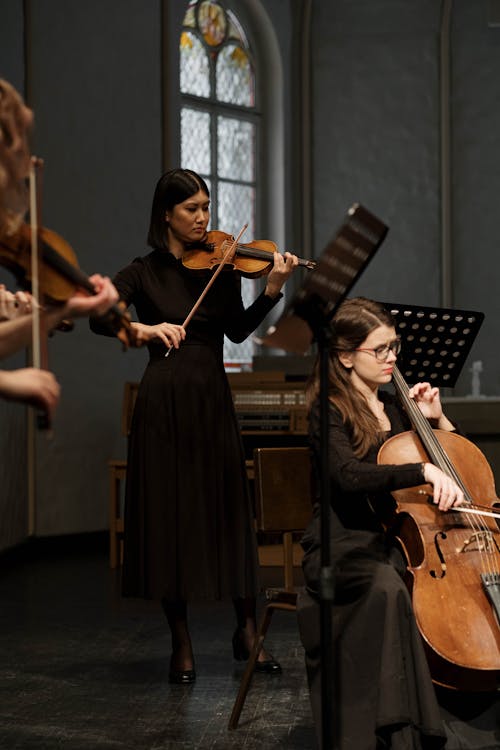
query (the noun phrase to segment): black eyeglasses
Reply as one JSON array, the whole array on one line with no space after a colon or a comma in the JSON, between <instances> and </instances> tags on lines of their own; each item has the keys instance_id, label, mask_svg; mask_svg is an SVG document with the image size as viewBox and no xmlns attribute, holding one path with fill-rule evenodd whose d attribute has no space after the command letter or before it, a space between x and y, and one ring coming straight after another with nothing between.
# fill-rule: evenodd
<instances>
[{"instance_id":1,"label":"black eyeglasses","mask_svg":"<svg viewBox=\"0 0 500 750\"><path fill-rule=\"evenodd\" d=\"M401 350L401 338L397 337L396 339L388 344L385 344L373 349L367 348L358 348L353 351L367 352L374 355L378 362L383 362L387 361L390 352L397 356Z\"/></svg>"}]
</instances>

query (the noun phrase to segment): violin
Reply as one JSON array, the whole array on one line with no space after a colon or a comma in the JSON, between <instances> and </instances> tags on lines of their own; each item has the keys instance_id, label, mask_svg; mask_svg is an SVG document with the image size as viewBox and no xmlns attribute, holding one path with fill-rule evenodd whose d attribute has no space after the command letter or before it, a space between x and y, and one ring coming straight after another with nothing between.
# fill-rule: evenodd
<instances>
[{"instance_id":1,"label":"violin","mask_svg":"<svg viewBox=\"0 0 500 750\"><path fill-rule=\"evenodd\" d=\"M242 276L249 278L258 278L268 274L273 266L274 252L278 251L277 244L269 240L255 240L244 244L237 242L234 257L229 261L225 261L224 267L233 270L239 271ZM181 261L185 267L193 271L211 270L219 266L228 248L234 241L233 235L217 230L213 230L207 233L203 246L185 251ZM298 265L313 271L317 264L310 260L299 258Z\"/></svg>"},{"instance_id":2,"label":"violin","mask_svg":"<svg viewBox=\"0 0 500 750\"><path fill-rule=\"evenodd\" d=\"M60 304L66 302L79 288L92 296L96 291L88 276L79 268L77 258L73 249L62 237L52 230L40 227L37 235L40 258L39 281L41 291L44 297L49 303ZM14 274L19 285L25 288L31 288L32 277L31 258L31 227L24 221L13 234L0 236L0 264ZM133 343L133 334L129 315L119 302L111 308L104 318L125 349Z\"/></svg>"},{"instance_id":3,"label":"violin","mask_svg":"<svg viewBox=\"0 0 500 750\"><path fill-rule=\"evenodd\" d=\"M382 445L378 455L378 464L430 462L452 477L463 491L466 503L443 513L433 504L429 485L393 491L398 508L390 525L406 553L409 569L411 594L416 621L424 641L432 677L435 683L451 688L470 691L497 690L500 683L500 527L498 523L497 500L492 471L484 455L473 443L456 433L433 429L413 399L408 396L408 386L397 367L393 370L393 382L415 430L393 436Z\"/></svg>"}]
</instances>

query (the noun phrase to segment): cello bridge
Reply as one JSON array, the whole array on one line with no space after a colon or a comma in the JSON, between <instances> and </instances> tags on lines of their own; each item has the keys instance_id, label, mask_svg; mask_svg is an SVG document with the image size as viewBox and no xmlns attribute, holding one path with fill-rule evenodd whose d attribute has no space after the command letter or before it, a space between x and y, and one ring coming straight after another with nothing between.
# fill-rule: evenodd
<instances>
[{"instance_id":1,"label":"cello bridge","mask_svg":"<svg viewBox=\"0 0 500 750\"><path fill-rule=\"evenodd\" d=\"M474 552L485 552L489 553L498 548L496 542L491 532L487 530L473 533L467 540L465 540L461 548L457 548L457 553Z\"/></svg>"}]
</instances>

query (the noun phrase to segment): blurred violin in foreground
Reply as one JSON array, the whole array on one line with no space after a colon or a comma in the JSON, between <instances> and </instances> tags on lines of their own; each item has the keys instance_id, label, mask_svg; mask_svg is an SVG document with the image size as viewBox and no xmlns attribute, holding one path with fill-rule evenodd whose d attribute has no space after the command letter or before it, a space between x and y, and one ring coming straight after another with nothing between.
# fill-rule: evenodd
<instances>
[{"instance_id":1,"label":"blurred violin in foreground","mask_svg":"<svg viewBox=\"0 0 500 750\"><path fill-rule=\"evenodd\" d=\"M274 252L278 251L277 244L269 240L255 240L245 244L237 243L233 257L224 262L224 267L233 270L239 271L242 276L249 278L257 278L268 274L274 266ZM185 267L191 270L211 270L217 267L222 262L227 250L234 241L232 235L218 230L214 230L207 233L204 244L189 250L182 256L182 262ZM299 258L298 265L313 271L317 264L310 260Z\"/></svg>"},{"instance_id":2,"label":"blurred violin in foreground","mask_svg":"<svg viewBox=\"0 0 500 750\"><path fill-rule=\"evenodd\" d=\"M78 289L84 291L91 295L96 294L96 290L89 277L79 268L76 256L72 248L62 237L52 230L42 227L37 230L39 258L39 284L42 295L48 303L57 304L65 303ZM21 288L31 289L32 281L31 226L24 221L15 232L0 237L0 265L12 272ZM124 348L134 345L134 336L130 321L130 317L120 303L116 303L103 317L122 344Z\"/></svg>"}]
</instances>

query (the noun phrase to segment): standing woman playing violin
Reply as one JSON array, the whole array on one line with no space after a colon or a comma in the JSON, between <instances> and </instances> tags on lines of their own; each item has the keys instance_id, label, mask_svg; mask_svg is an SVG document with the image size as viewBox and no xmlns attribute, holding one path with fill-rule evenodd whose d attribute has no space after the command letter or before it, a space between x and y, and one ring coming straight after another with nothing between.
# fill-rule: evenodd
<instances>
[{"instance_id":1,"label":"standing woman playing violin","mask_svg":"<svg viewBox=\"0 0 500 750\"><path fill-rule=\"evenodd\" d=\"M187 684L195 680L195 666L187 619L187 601L195 597L233 598L238 625L233 638L234 657L245 660L254 640L257 554L241 439L223 361L223 334L240 343L257 327L281 297L281 288L297 264L296 256L276 254L264 291L247 310L242 304L239 275L230 271L221 272L198 308L186 331L182 325L213 274L208 271L195 273L183 267L182 256L191 245L203 243L209 219L209 190L202 178L190 170L174 169L161 176L154 193L148 242L154 251L132 262L115 276L114 283L126 305L134 305L140 322L132 323L139 340L147 344L150 359L138 390L130 437L126 488L123 595L160 599L172 634L172 652L169 681ZM279 665L262 651L257 668L261 671L279 671Z\"/></svg>"},{"instance_id":2,"label":"standing woman playing violin","mask_svg":"<svg viewBox=\"0 0 500 750\"><path fill-rule=\"evenodd\" d=\"M441 512L463 502L463 493L454 481L431 463L377 465L377 451L388 437L411 429L408 418L394 395L379 388L390 383L400 345L392 315L377 303L360 297L343 302L333 318L329 368L329 466L331 489L330 532L335 593L333 608L334 660L332 716L340 750L413 750L444 747L446 739L420 636L404 581L405 561L382 522L389 519L395 507L390 491L430 483L433 487L433 499ZM298 612L300 633L305 650L311 700L316 726L321 727L319 615L320 534L318 506L303 540L306 590L299 600ZM452 432L455 428L443 413L438 391L427 383L417 383L409 392L433 427ZM320 458L319 369L317 364L309 385L310 437L316 469Z\"/></svg>"}]
</instances>

